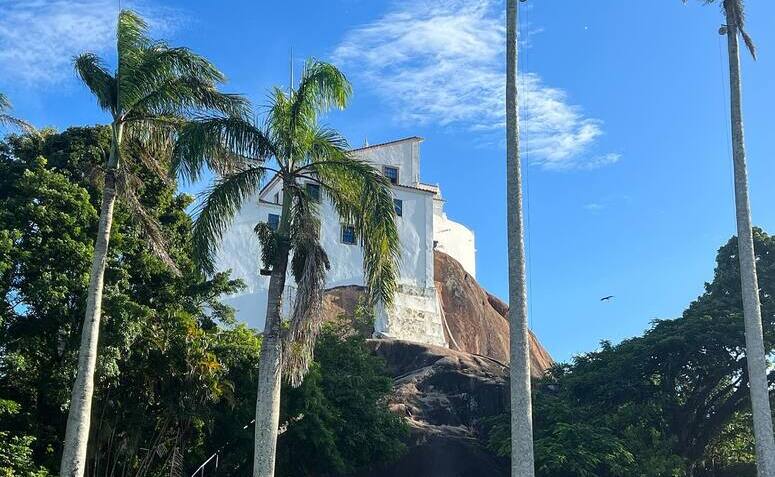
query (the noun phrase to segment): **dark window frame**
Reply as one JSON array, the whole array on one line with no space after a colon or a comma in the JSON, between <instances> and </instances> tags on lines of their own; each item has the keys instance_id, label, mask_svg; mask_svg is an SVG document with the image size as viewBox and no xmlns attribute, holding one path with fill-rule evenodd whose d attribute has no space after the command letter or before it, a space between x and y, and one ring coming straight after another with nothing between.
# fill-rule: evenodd
<instances>
[{"instance_id":1,"label":"dark window frame","mask_svg":"<svg viewBox=\"0 0 775 477\"><path fill-rule=\"evenodd\" d=\"M269 213L267 217L267 224L271 230L275 231L279 228L280 216L279 214ZM276 221L276 223L272 223Z\"/></svg>"},{"instance_id":2,"label":"dark window frame","mask_svg":"<svg viewBox=\"0 0 775 477\"><path fill-rule=\"evenodd\" d=\"M312 182L307 182L305 185L305 191L312 201L317 202L315 203L320 203L321 199L321 188L319 184ZM315 190L315 193L311 193L311 190Z\"/></svg>"},{"instance_id":3,"label":"dark window frame","mask_svg":"<svg viewBox=\"0 0 775 477\"><path fill-rule=\"evenodd\" d=\"M345 224L341 224L340 233L340 240L342 244L349 245L357 245L357 237L354 225ZM351 239L346 238L346 231L351 231Z\"/></svg>"},{"instance_id":4,"label":"dark window frame","mask_svg":"<svg viewBox=\"0 0 775 477\"><path fill-rule=\"evenodd\" d=\"M383 173L389 180L391 184L395 185L399 185L400 175L400 170L397 166L393 166L383 165ZM395 171L395 177L392 177L387 171Z\"/></svg>"},{"instance_id":5,"label":"dark window frame","mask_svg":"<svg viewBox=\"0 0 775 477\"><path fill-rule=\"evenodd\" d=\"M394 198L393 200L394 204L394 208L395 214L398 218L403 216L403 200L401 199Z\"/></svg>"}]
</instances>

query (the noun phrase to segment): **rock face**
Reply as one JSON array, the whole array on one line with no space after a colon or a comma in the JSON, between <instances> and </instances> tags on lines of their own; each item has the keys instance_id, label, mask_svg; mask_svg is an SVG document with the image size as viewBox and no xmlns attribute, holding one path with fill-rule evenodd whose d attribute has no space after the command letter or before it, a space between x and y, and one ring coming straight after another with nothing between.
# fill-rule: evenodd
<instances>
[{"instance_id":1,"label":"rock face","mask_svg":"<svg viewBox=\"0 0 775 477\"><path fill-rule=\"evenodd\" d=\"M497 477L509 475L508 461L493 454L479 438L479 430L482 419L500 414L509 406L508 368L490 358L444 348L391 340L370 340L376 354L384 358L394 379L394 391L389 403L392 411L405 417L411 429L408 451L399 461L378 469L371 469L362 475L373 477L414 476L421 477L476 477L485 475Z\"/></svg>"},{"instance_id":2,"label":"rock face","mask_svg":"<svg viewBox=\"0 0 775 477\"><path fill-rule=\"evenodd\" d=\"M508 461L491 453L479 437L483 419L504 413L509 405L508 373L508 305L484 290L453 258L436 251L434 275L441 299L449 348L392 340L368 340L375 353L384 359L394 379L394 388L389 404L394 412L405 417L411 429L408 451L399 461L383 468L370 470L358 477L476 477L482 476L505 477L509 475ZM351 315L363 293L363 288L351 286L326 291L324 310L328 316ZM531 373L538 378L554 361L531 332Z\"/></svg>"},{"instance_id":3,"label":"rock face","mask_svg":"<svg viewBox=\"0 0 775 477\"><path fill-rule=\"evenodd\" d=\"M447 338L450 348L470 353L484 355L503 362L509 362L509 340L508 305L484 290L463 268L459 263L449 256L437 251L434 260L436 285L441 294L443 312L448 327ZM552 365L553 361L548 353L531 332L530 340L531 373L538 378Z\"/></svg>"}]
</instances>

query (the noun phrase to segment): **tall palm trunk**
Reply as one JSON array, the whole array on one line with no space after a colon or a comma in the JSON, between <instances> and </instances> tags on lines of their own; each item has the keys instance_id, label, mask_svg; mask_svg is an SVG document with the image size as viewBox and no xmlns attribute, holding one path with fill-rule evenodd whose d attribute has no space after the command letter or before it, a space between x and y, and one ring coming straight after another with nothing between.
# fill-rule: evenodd
<instances>
[{"instance_id":1,"label":"tall palm trunk","mask_svg":"<svg viewBox=\"0 0 775 477\"><path fill-rule=\"evenodd\" d=\"M775 477L775 443L769 398L766 361L762 327L761 309L752 233L751 214L748 193L748 183L743 129L739 49L737 21L730 1L725 1L730 78L730 91L735 197L738 245L745 328L746 350L747 364L749 376L757 459L758 477Z\"/></svg>"},{"instance_id":2,"label":"tall palm trunk","mask_svg":"<svg viewBox=\"0 0 775 477\"><path fill-rule=\"evenodd\" d=\"M521 163L519 147L519 130L517 80L517 0L507 0L507 74L506 97L507 147L507 215L509 290L511 423L511 459L512 477L532 477L534 473L532 415L527 308L526 275L523 226L521 175Z\"/></svg>"},{"instance_id":3,"label":"tall palm trunk","mask_svg":"<svg viewBox=\"0 0 775 477\"><path fill-rule=\"evenodd\" d=\"M119 162L119 151L123 129L121 125L112 125L112 142L108 168L105 178L98 230L90 275L85 318L82 326L77 375L72 390L60 471L61 477L82 477L85 471L91 412L98 345L104 278L116 193L114 172Z\"/></svg>"},{"instance_id":4,"label":"tall palm trunk","mask_svg":"<svg viewBox=\"0 0 775 477\"><path fill-rule=\"evenodd\" d=\"M278 434L281 392L282 359L281 320L282 296L284 291L289 255L289 239L291 195L286 188L283 192L283 203L280 222L277 232L278 241L277 254L274 262L268 290L268 298L266 318L260 354L255 422L254 455L253 477L273 477L275 472L276 445Z\"/></svg>"}]
</instances>

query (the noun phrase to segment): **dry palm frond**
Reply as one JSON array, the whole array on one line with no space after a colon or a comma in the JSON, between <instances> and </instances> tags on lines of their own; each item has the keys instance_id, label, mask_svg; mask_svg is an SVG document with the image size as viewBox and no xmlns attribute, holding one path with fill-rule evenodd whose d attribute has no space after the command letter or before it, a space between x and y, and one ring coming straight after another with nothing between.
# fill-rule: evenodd
<instances>
[{"instance_id":1,"label":"dry palm frond","mask_svg":"<svg viewBox=\"0 0 775 477\"><path fill-rule=\"evenodd\" d=\"M314 346L322 324L322 302L326 273L329 267L328 256L317 241L305 244L304 254L305 258L303 272L298 283L293 312L285 339L284 366L287 378L292 386L296 387L300 385L308 370L314 354Z\"/></svg>"},{"instance_id":2,"label":"dry palm frond","mask_svg":"<svg viewBox=\"0 0 775 477\"><path fill-rule=\"evenodd\" d=\"M122 167L116 174L116 188L119 195L125 204L129 209L133 218L140 224L142 232L146 234L147 242L153 253L165 263L177 276L181 274L175 263L167 252L167 241L162 231L158 220L151 214L147 210L143 205L137 195L137 191L141 188L142 182L139 178L127 170L126 167Z\"/></svg>"},{"instance_id":3,"label":"dry palm frond","mask_svg":"<svg viewBox=\"0 0 775 477\"><path fill-rule=\"evenodd\" d=\"M37 134L37 130L30 123L6 113L13 107L10 102L4 94L0 93L0 126L9 126L18 128L25 132L32 134Z\"/></svg>"},{"instance_id":4,"label":"dry palm frond","mask_svg":"<svg viewBox=\"0 0 775 477\"><path fill-rule=\"evenodd\" d=\"M292 270L298 287L292 315L285 339L284 367L288 381L295 387L299 386L308 370L314 354L314 346L322 324L322 303L326 274L330 266L328 256L318 241L319 233L319 222L316 208L302 189L297 189L292 230L293 255Z\"/></svg>"},{"instance_id":5,"label":"dry palm frond","mask_svg":"<svg viewBox=\"0 0 775 477\"><path fill-rule=\"evenodd\" d=\"M744 4L744 0L720 0L722 10L727 18L727 27L732 26L741 36L747 48L754 59L757 59L757 50L754 41L747 32L745 26L746 17ZM717 3L718 0L701 0L706 5ZM682 0L685 5L688 0Z\"/></svg>"}]
</instances>

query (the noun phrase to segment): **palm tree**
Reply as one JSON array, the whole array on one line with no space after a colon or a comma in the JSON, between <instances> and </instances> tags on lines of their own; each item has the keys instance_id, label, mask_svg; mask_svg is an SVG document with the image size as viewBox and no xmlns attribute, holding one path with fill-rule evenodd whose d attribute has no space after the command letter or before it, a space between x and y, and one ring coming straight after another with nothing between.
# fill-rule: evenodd
<instances>
[{"instance_id":1,"label":"palm tree","mask_svg":"<svg viewBox=\"0 0 775 477\"><path fill-rule=\"evenodd\" d=\"M293 386L300 384L308 367L321 322L321 308L328 258L319 241L319 212L317 199L307 193L305 182L317 183L344 222L353 224L363 247L363 266L369 302L390 305L395 291L399 245L391 188L387 179L370 165L351 156L345 139L334 130L318 125L318 116L331 107L344 108L351 93L350 83L335 66L310 59L306 64L297 87L286 93L277 87L273 90L265 126L259 127L240 119L216 117L191 123L181 134L184 145L179 155L200 159L192 162L181 161L180 171L189 181L198 178L205 164L222 171L221 177L206 193L194 225L194 256L205 272L212 273L219 240L244 202L254 195L268 172L274 172L282 185L282 210L279 225L273 232L265 223L255 226L262 246L262 260L266 266L271 266L266 317L260 358L255 423L254 477L274 476L276 439L278 434L281 377L284 372ZM289 323L282 324L281 307L291 254L291 272L298 288Z\"/></svg>"},{"instance_id":2,"label":"palm tree","mask_svg":"<svg viewBox=\"0 0 775 477\"><path fill-rule=\"evenodd\" d=\"M194 256L206 274L214 271L214 257L221 237L244 202L254 195L268 173L273 172L282 185L282 210L278 227L273 231L265 224L257 224L256 229L262 248L262 261L271 268L266 316L259 366L253 475L258 477L274 476L276 442L278 434L281 378L284 373L293 385L300 384L308 368L322 319L321 310L328 258L319 241L319 207L316 199L307 192L305 182L316 182L344 222L353 224L363 248L363 266L369 302L390 306L395 291L399 245L392 194L388 180L373 167L349 154L346 140L335 131L318 124L318 116L332 107L345 108L351 93L351 86L343 74L331 64L310 60L306 64L297 87L286 93L278 88L273 89L265 125L259 126L237 118L214 117L193 122L181 132L182 146L176 156L199 159L179 162L178 170L187 180L196 180L206 165L221 172L221 178L206 192L194 225ZM298 287L289 322L285 326L280 315L290 255L292 273Z\"/></svg>"},{"instance_id":3,"label":"palm tree","mask_svg":"<svg viewBox=\"0 0 775 477\"><path fill-rule=\"evenodd\" d=\"M745 12L743 0L721 0L726 22L719 32L727 35L730 81L730 93L734 181L738 245L745 329L746 351L756 447L758 476L763 477L775 477L775 446L767 376L767 364L763 338L761 311L748 191L748 182L743 127L740 56L739 51L739 36L743 40L752 57L756 60L756 47L745 29ZM703 0L705 4L714 3L715 0Z\"/></svg>"},{"instance_id":4,"label":"palm tree","mask_svg":"<svg viewBox=\"0 0 775 477\"><path fill-rule=\"evenodd\" d=\"M224 80L224 76L207 60L184 48L172 48L161 42L154 42L147 37L147 24L135 12L124 10L119 13L117 29L117 71L112 75L96 55L85 53L73 59L76 73L95 96L100 107L111 115L111 146L103 172L104 187L81 339L77 375L72 391L60 472L62 476L82 476L85 470L86 450L89 431L105 269L115 200L119 193L135 217L145 225L151 246L168 265L175 267L164 251L163 238L155 221L141 206L135 193L142 182L132 174L132 164L139 161L162 177L167 175L159 154L170 149L176 131L193 113L217 110L232 114L244 113L247 105L242 98L217 92L216 85Z\"/></svg>"},{"instance_id":5,"label":"palm tree","mask_svg":"<svg viewBox=\"0 0 775 477\"><path fill-rule=\"evenodd\" d=\"M27 122L13 116L8 113L12 108L11 103L3 93L0 93L0 126L16 127L27 132L34 132L35 128Z\"/></svg>"},{"instance_id":6,"label":"palm tree","mask_svg":"<svg viewBox=\"0 0 775 477\"><path fill-rule=\"evenodd\" d=\"M506 96L507 144L507 215L509 294L511 425L511 465L513 477L533 477L534 471L530 362L529 357L529 340L527 322L527 299L523 217L522 206L521 163L519 145L519 129L517 79L517 58L518 54L517 31L517 0L507 0L507 73Z\"/></svg>"}]
</instances>

